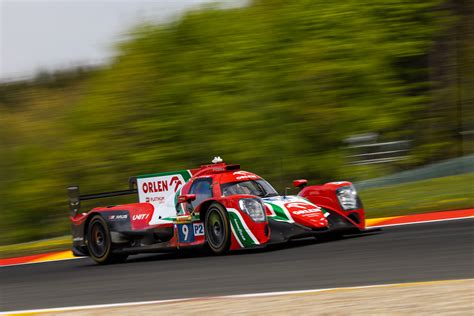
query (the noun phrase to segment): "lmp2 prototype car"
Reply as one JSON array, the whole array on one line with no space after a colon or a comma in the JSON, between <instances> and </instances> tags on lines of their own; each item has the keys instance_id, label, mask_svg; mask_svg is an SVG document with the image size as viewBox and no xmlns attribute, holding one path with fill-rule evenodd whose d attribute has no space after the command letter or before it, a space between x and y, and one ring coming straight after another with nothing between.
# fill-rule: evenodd
<instances>
[{"instance_id":1,"label":"lmp2 prototype car","mask_svg":"<svg viewBox=\"0 0 474 316\"><path fill-rule=\"evenodd\" d=\"M196 169L145 175L130 178L128 190L85 195L80 195L78 186L68 187L70 218L72 223L73 253L77 256L89 256L98 263L102 264L122 261L132 254L147 252L165 252L179 249L205 247L215 254L223 254L229 251L248 248L262 247L273 242L282 242L302 237L361 232L365 230L364 209L351 182L333 182L322 185L307 186L307 180L294 180L293 185L301 190L296 196L280 195L267 181L255 174L241 170L239 165L225 163L219 158L213 160L213 164L204 165ZM79 212L81 201L130 194L138 194L138 203L93 208L87 213Z\"/></svg>"}]
</instances>

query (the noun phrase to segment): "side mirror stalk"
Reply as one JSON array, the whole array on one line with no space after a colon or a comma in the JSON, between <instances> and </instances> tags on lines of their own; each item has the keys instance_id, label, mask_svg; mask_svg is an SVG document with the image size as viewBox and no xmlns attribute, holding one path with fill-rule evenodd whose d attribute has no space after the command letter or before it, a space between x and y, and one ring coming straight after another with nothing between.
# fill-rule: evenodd
<instances>
[{"instance_id":1,"label":"side mirror stalk","mask_svg":"<svg viewBox=\"0 0 474 316\"><path fill-rule=\"evenodd\" d=\"M183 194L185 195L180 195L178 198L178 203L188 203L194 201L196 199L196 195L194 194Z\"/></svg>"}]
</instances>

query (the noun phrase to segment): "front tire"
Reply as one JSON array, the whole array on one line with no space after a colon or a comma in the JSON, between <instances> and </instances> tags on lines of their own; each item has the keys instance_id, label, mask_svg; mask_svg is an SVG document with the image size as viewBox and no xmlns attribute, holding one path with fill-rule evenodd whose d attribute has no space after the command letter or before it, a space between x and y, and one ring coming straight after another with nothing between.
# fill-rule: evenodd
<instances>
[{"instance_id":1,"label":"front tire","mask_svg":"<svg viewBox=\"0 0 474 316\"><path fill-rule=\"evenodd\" d=\"M216 203L211 204L206 213L205 220L205 234L209 250L214 254L217 255L225 254L229 249L230 247L231 238L230 225L228 215L226 210L221 205Z\"/></svg>"},{"instance_id":2,"label":"front tire","mask_svg":"<svg viewBox=\"0 0 474 316\"><path fill-rule=\"evenodd\" d=\"M123 254L116 254L112 253L112 244L110 235L110 231L106 222L101 215L95 215L91 220L88 226L87 231L87 246L89 253L90 257L96 262L100 264L105 264L121 262L125 261L129 255Z\"/></svg>"}]
</instances>

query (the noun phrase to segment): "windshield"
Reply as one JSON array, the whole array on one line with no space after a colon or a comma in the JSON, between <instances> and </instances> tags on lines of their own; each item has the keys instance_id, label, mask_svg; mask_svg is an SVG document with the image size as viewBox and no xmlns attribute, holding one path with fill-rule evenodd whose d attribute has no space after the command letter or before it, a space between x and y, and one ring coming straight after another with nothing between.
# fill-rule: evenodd
<instances>
[{"instance_id":1,"label":"windshield","mask_svg":"<svg viewBox=\"0 0 474 316\"><path fill-rule=\"evenodd\" d=\"M261 197L277 196L278 194L274 188L267 182L264 180L260 179L258 180L254 180L244 181L238 182L228 183L221 185L222 195L227 196L241 194L255 195Z\"/></svg>"}]
</instances>

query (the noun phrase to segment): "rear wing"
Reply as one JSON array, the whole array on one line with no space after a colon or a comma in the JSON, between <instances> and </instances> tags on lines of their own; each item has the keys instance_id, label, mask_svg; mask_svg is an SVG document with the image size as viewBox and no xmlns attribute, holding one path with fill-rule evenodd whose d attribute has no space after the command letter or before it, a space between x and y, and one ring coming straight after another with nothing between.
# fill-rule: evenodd
<instances>
[{"instance_id":1,"label":"rear wing","mask_svg":"<svg viewBox=\"0 0 474 316\"><path fill-rule=\"evenodd\" d=\"M180 193L182 187L192 178L194 170L178 170L180 171L165 172L153 174L149 174L136 176L129 179L129 189L125 190L99 193L85 195L81 195L77 185L68 187L69 208L72 217L79 212L81 205L81 201L133 194L137 194L139 203L151 203L156 211L156 220L171 217L176 215L176 200Z\"/></svg>"},{"instance_id":2,"label":"rear wing","mask_svg":"<svg viewBox=\"0 0 474 316\"><path fill-rule=\"evenodd\" d=\"M75 185L70 186L67 188L69 204L69 209L72 215L77 213L80 209L81 200L82 201L105 198L117 196L136 194L138 193L137 186L137 178L132 176L129 180L129 190L124 190L107 192L91 194L84 195L80 195L79 186Z\"/></svg>"}]
</instances>

